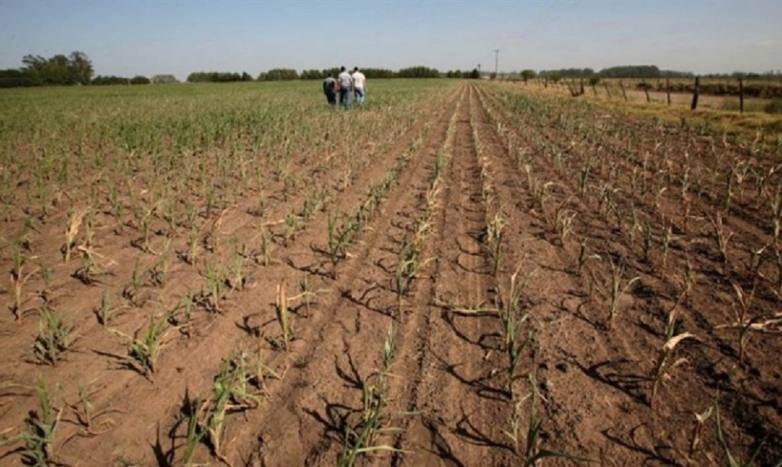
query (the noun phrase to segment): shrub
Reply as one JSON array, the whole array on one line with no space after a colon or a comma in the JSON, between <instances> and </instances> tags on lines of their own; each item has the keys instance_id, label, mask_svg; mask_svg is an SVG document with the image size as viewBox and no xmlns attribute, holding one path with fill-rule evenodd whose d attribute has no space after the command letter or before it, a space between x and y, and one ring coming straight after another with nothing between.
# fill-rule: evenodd
<instances>
[{"instance_id":1,"label":"shrub","mask_svg":"<svg viewBox=\"0 0 782 467\"><path fill-rule=\"evenodd\" d=\"M177 83L178 81L174 75L168 74L159 74L152 76L151 81L154 84L158 84Z\"/></svg>"},{"instance_id":2,"label":"shrub","mask_svg":"<svg viewBox=\"0 0 782 467\"><path fill-rule=\"evenodd\" d=\"M768 113L773 113L775 114L782 113L782 99L774 99L767 103L764 107L764 111Z\"/></svg>"},{"instance_id":3,"label":"shrub","mask_svg":"<svg viewBox=\"0 0 782 467\"><path fill-rule=\"evenodd\" d=\"M150 79L144 76L138 75L133 77L130 81L131 86L132 85L144 85L149 84L151 83Z\"/></svg>"}]
</instances>

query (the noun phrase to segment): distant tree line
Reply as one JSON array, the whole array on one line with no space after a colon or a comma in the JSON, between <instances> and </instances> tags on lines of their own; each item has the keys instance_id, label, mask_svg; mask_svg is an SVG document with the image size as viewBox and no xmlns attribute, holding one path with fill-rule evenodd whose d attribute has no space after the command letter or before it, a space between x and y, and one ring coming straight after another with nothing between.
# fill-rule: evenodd
<instances>
[{"instance_id":1,"label":"distant tree line","mask_svg":"<svg viewBox=\"0 0 782 467\"><path fill-rule=\"evenodd\" d=\"M195 72L188 74L187 81L192 83L201 82L228 82L249 81L253 81L252 76L245 72L241 73L209 71L211 72Z\"/></svg>"},{"instance_id":2,"label":"distant tree line","mask_svg":"<svg viewBox=\"0 0 782 467\"><path fill-rule=\"evenodd\" d=\"M23 66L18 69L12 69L0 70L0 87L26 86L90 84L94 71L90 60L84 52L74 51L69 55L57 54L50 58L46 58L38 55L27 55L23 57L22 62Z\"/></svg>"},{"instance_id":3,"label":"distant tree line","mask_svg":"<svg viewBox=\"0 0 782 467\"><path fill-rule=\"evenodd\" d=\"M84 52L75 51L67 56L60 54L47 58L37 55L26 55L22 60L23 66L17 69L8 69L0 70L0 87L40 86L51 85L131 85L171 83L178 82L172 74L163 74L155 75L151 78L139 75L130 78L117 76L97 76L93 77L94 71L91 61Z\"/></svg>"},{"instance_id":4,"label":"distant tree line","mask_svg":"<svg viewBox=\"0 0 782 467\"><path fill-rule=\"evenodd\" d=\"M451 70L445 73L444 77L448 78L463 79L480 79L481 75L477 68L470 71L455 70Z\"/></svg>"},{"instance_id":5,"label":"distant tree line","mask_svg":"<svg viewBox=\"0 0 782 467\"><path fill-rule=\"evenodd\" d=\"M582 78L639 78L643 79L676 78L688 78L694 75L689 72L685 72L670 70L662 70L653 65L629 65L605 68L596 73L592 68L571 68L548 70L541 70L538 74L539 77L555 80L561 79Z\"/></svg>"}]
</instances>

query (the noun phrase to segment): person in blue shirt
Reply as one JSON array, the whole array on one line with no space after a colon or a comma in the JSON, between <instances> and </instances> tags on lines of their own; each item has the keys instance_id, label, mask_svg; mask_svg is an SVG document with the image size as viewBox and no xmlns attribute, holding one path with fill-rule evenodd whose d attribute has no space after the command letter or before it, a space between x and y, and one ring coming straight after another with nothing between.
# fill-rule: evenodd
<instances>
[{"instance_id":1,"label":"person in blue shirt","mask_svg":"<svg viewBox=\"0 0 782 467\"><path fill-rule=\"evenodd\" d=\"M350 108L350 97L353 91L353 79L350 73L346 71L346 69L343 65L340 69L340 73L337 78L339 89L340 104L343 105L344 109L347 110Z\"/></svg>"}]
</instances>

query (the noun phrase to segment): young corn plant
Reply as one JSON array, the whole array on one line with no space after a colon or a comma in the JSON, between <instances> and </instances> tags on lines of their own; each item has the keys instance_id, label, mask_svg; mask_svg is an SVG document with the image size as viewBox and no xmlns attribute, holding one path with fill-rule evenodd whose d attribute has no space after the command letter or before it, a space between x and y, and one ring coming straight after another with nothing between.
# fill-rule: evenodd
<instances>
[{"instance_id":1,"label":"young corn plant","mask_svg":"<svg viewBox=\"0 0 782 467\"><path fill-rule=\"evenodd\" d=\"M395 341L396 327L392 323L386 333L382 347L380 368L362 382L362 395L363 407L361 419L356 427L345 426L344 447L337 460L337 467L351 467L355 465L359 458L363 455L379 452L403 452L389 444L385 444L378 438L382 436L396 434L402 432L401 428L390 426L390 417L386 412L388 393L388 380L395 349ZM400 415L414 415L408 412Z\"/></svg>"},{"instance_id":2,"label":"young corn plant","mask_svg":"<svg viewBox=\"0 0 782 467\"><path fill-rule=\"evenodd\" d=\"M122 294L123 298L127 299L133 306L140 307L144 305L148 297L142 290L147 281L147 273L141 268L140 258L136 258L136 259L129 283L123 288Z\"/></svg>"},{"instance_id":3,"label":"young corn plant","mask_svg":"<svg viewBox=\"0 0 782 467\"><path fill-rule=\"evenodd\" d=\"M224 454L223 438L227 414L257 408L265 395L251 386L261 387L262 382L257 381L255 376L251 370L244 353L238 353L224 360L220 372L214 377L212 395L203 402L197 410L193 410L188 424L186 463L190 461L196 445L202 438L208 440L213 455L222 461L228 464ZM197 401L191 408L196 408Z\"/></svg>"},{"instance_id":4,"label":"young corn plant","mask_svg":"<svg viewBox=\"0 0 782 467\"><path fill-rule=\"evenodd\" d=\"M227 280L225 271L219 266L209 262L206 266L206 270L205 275L206 283L202 288L199 299L203 306L211 313L223 313L220 304L225 294L225 287Z\"/></svg>"},{"instance_id":5,"label":"young corn plant","mask_svg":"<svg viewBox=\"0 0 782 467\"><path fill-rule=\"evenodd\" d=\"M578 462L590 462L590 460L542 447L541 432L543 419L538 418L536 405L538 397L536 380L533 374L529 374L531 393L527 396L514 403L514 410L510 421L511 429L503 432L513 443L514 453L521 458L521 465L528 467L535 467L542 459L557 458ZM530 399L527 427L524 442L522 447L520 432L520 415L521 405L526 399Z\"/></svg>"},{"instance_id":6,"label":"young corn plant","mask_svg":"<svg viewBox=\"0 0 782 467\"><path fill-rule=\"evenodd\" d=\"M112 320L120 315L125 310L125 306L113 306L111 302L110 293L108 289L104 289L101 296L101 300L99 306L94 310L98 323L107 328Z\"/></svg>"},{"instance_id":7,"label":"young corn plant","mask_svg":"<svg viewBox=\"0 0 782 467\"><path fill-rule=\"evenodd\" d=\"M47 385L40 380L34 388L39 407L37 411L31 411L26 420L26 430L16 435L8 438L0 437L0 446L13 443L23 442L23 446L14 451L21 453L22 464L38 466L65 465L56 461L54 450L55 438L63 411L62 407L58 409L52 405Z\"/></svg>"},{"instance_id":8,"label":"young corn plant","mask_svg":"<svg viewBox=\"0 0 782 467\"><path fill-rule=\"evenodd\" d=\"M292 327L290 321L289 303L286 292L286 283L277 284L277 289L275 307L276 317L282 333L281 338L282 342L280 346L287 351L288 349L288 344L292 335Z\"/></svg>"},{"instance_id":9,"label":"young corn plant","mask_svg":"<svg viewBox=\"0 0 782 467\"><path fill-rule=\"evenodd\" d=\"M115 329L109 329L113 333L124 338L129 342L127 362L130 367L148 379L151 379L157 369L157 359L164 343L164 340L170 328L169 323L171 316L167 313L157 317L154 313L150 313L147 324L138 329L132 337Z\"/></svg>"},{"instance_id":10,"label":"young corn plant","mask_svg":"<svg viewBox=\"0 0 782 467\"><path fill-rule=\"evenodd\" d=\"M419 264L418 252L415 243L408 238L405 238L400 250L394 277L394 286L397 296L397 301L400 311L403 297L408 291L416 275Z\"/></svg>"},{"instance_id":11,"label":"young corn plant","mask_svg":"<svg viewBox=\"0 0 782 467\"><path fill-rule=\"evenodd\" d=\"M79 436L92 437L105 433L115 426L114 420L105 417L113 413L123 413L122 411L114 409L95 410L94 406L91 400L95 394L95 391L90 392L87 386L79 384L78 391L78 401L69 405L76 418L76 422L81 426L81 430L78 434Z\"/></svg>"},{"instance_id":12,"label":"young corn plant","mask_svg":"<svg viewBox=\"0 0 782 467\"><path fill-rule=\"evenodd\" d=\"M528 332L527 337L519 343L519 327L531 317L526 307L522 302L523 293L527 283L537 271L532 269L524 278L519 278L521 263L510 279L509 286L505 294L498 294L496 309L502 324L503 346L508 357L507 378L507 389L509 396L513 400L513 384L516 377L516 369L523 351L532 339L532 331Z\"/></svg>"},{"instance_id":13,"label":"young corn plant","mask_svg":"<svg viewBox=\"0 0 782 467\"><path fill-rule=\"evenodd\" d=\"M73 326L67 325L61 315L57 312L50 309L45 302L39 310L40 315L38 327L38 334L33 346L33 352L36 358L41 362L46 364L55 365L59 360L62 353L70 349L76 338L73 332Z\"/></svg>"}]
</instances>

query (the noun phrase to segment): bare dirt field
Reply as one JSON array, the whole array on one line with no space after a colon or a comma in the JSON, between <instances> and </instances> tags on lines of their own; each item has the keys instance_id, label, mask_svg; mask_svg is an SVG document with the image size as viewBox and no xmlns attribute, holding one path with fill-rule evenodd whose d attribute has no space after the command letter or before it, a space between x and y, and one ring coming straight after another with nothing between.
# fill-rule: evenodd
<instances>
[{"instance_id":1,"label":"bare dirt field","mask_svg":"<svg viewBox=\"0 0 782 467\"><path fill-rule=\"evenodd\" d=\"M596 103L535 92L513 84L434 80L429 84L379 85L365 107L341 114L301 96L300 88L275 88L266 103L252 101L256 88L238 87L224 95L160 96L144 105L170 105L172 116L148 121L143 107L124 107L119 96L103 96L106 122L56 113L66 126L27 133L6 117L3 165L0 268L9 279L0 319L0 427L4 441L0 464L103 465L647 465L775 465L782 460L782 182L780 149L734 141L697 129L632 116ZM5 102L36 116L35 95L4 95ZM180 109L198 117L180 121ZM123 112L138 119L112 121Z\"/></svg>"}]
</instances>

